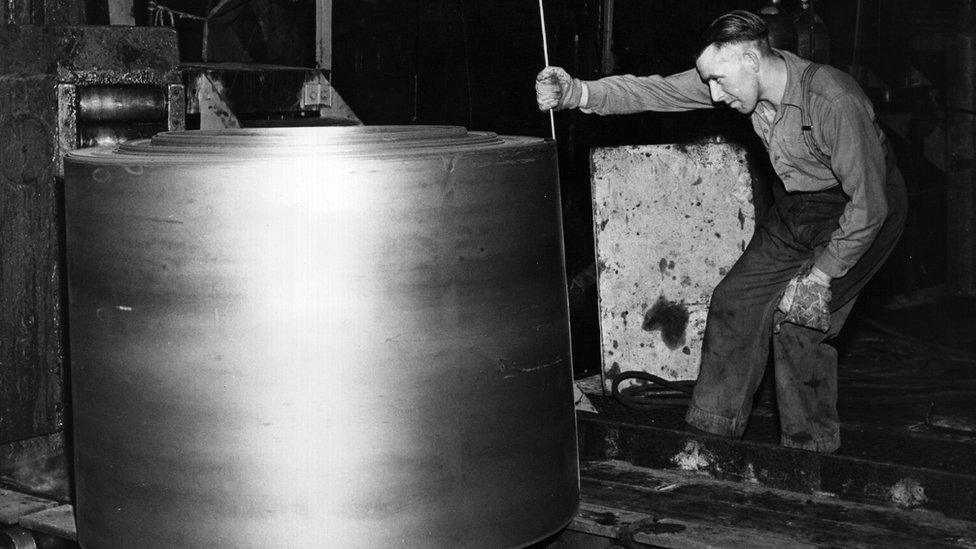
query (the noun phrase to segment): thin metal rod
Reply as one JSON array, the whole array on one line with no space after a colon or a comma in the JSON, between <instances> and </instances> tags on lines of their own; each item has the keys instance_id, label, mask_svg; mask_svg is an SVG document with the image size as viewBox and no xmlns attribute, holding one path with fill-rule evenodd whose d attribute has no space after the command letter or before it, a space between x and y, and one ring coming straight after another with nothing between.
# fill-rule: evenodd
<instances>
[{"instance_id":1,"label":"thin metal rod","mask_svg":"<svg viewBox=\"0 0 976 549\"><path fill-rule=\"evenodd\" d=\"M544 59L546 66L550 65L549 64L548 46L543 0L539 0L539 8L541 28Z\"/></svg>"},{"instance_id":2,"label":"thin metal rod","mask_svg":"<svg viewBox=\"0 0 976 549\"><path fill-rule=\"evenodd\" d=\"M548 46L543 0L539 0L539 8L541 28L544 59L545 67L549 66ZM554 141L556 139L556 135L553 109L549 109L549 113L551 132L551 136Z\"/></svg>"},{"instance_id":3,"label":"thin metal rod","mask_svg":"<svg viewBox=\"0 0 976 549\"><path fill-rule=\"evenodd\" d=\"M860 71L858 67L859 59L858 52L859 54L860 31L862 14L863 0L857 0L856 9L855 25L853 42L851 66L851 71L853 76L860 81Z\"/></svg>"}]
</instances>

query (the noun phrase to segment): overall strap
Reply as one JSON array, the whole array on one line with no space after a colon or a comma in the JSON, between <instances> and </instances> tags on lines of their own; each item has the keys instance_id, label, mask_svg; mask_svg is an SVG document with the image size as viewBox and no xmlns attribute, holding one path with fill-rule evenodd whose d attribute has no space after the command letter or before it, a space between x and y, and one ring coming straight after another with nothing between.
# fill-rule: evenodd
<instances>
[{"instance_id":1,"label":"overall strap","mask_svg":"<svg viewBox=\"0 0 976 549\"><path fill-rule=\"evenodd\" d=\"M815 139L813 133L810 102L810 86L814 75L823 65L816 63L810 63L802 74L800 84L803 101L803 105L801 109L801 128L805 142L812 155L820 162L828 168L831 166L830 157L820 148Z\"/></svg>"}]
</instances>

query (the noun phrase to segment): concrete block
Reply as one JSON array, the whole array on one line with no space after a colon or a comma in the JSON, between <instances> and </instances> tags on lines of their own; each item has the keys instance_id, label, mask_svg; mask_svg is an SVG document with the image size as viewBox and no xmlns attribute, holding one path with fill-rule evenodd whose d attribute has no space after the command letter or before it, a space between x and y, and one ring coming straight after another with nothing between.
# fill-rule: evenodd
<instances>
[{"instance_id":1,"label":"concrete block","mask_svg":"<svg viewBox=\"0 0 976 549\"><path fill-rule=\"evenodd\" d=\"M752 181L743 149L729 144L700 144L696 145L643 145L594 149L591 155L594 226L600 303L599 307L603 368L608 389L617 373L634 370L643 371L671 380L692 380L697 377L710 294L741 254L754 232Z\"/></svg>"}]
</instances>

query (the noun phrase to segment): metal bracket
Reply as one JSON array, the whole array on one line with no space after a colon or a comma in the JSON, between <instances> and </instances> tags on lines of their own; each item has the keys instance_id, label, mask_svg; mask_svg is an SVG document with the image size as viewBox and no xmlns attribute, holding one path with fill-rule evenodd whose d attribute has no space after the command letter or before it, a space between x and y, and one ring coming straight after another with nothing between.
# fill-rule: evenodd
<instances>
[{"instance_id":1,"label":"metal bracket","mask_svg":"<svg viewBox=\"0 0 976 549\"><path fill-rule=\"evenodd\" d=\"M57 84L57 109L58 107L55 156L54 160L56 177L64 178L64 157L70 151L78 148L77 113L77 90L74 84Z\"/></svg>"},{"instance_id":2,"label":"metal bracket","mask_svg":"<svg viewBox=\"0 0 976 549\"><path fill-rule=\"evenodd\" d=\"M167 86L168 95L168 110L167 129L170 131L176 131L185 130L186 125L185 120L186 104L185 89L183 85L171 84Z\"/></svg>"},{"instance_id":3,"label":"metal bracket","mask_svg":"<svg viewBox=\"0 0 976 549\"><path fill-rule=\"evenodd\" d=\"M240 124L224 96L224 90L223 83L219 80L210 78L207 73L199 73L195 84L197 91L197 102L199 106L200 117L200 129L240 128Z\"/></svg>"},{"instance_id":4,"label":"metal bracket","mask_svg":"<svg viewBox=\"0 0 976 549\"><path fill-rule=\"evenodd\" d=\"M333 88L327 78L321 72L316 72L304 82L302 89L302 94L300 100L300 106L302 110L310 110L320 108L330 108L333 102L332 93Z\"/></svg>"}]
</instances>

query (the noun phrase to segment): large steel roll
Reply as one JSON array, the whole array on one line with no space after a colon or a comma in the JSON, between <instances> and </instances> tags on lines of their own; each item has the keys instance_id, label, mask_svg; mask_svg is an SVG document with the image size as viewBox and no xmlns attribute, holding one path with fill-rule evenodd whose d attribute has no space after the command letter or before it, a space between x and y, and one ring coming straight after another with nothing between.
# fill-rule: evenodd
<instances>
[{"instance_id":1,"label":"large steel roll","mask_svg":"<svg viewBox=\"0 0 976 549\"><path fill-rule=\"evenodd\" d=\"M82 547L507 547L527 544L560 530L576 511L578 488L568 320L555 151L551 141L470 132L458 127L334 127L163 133L148 141L72 153L66 161L66 206L77 526Z\"/></svg>"}]
</instances>

